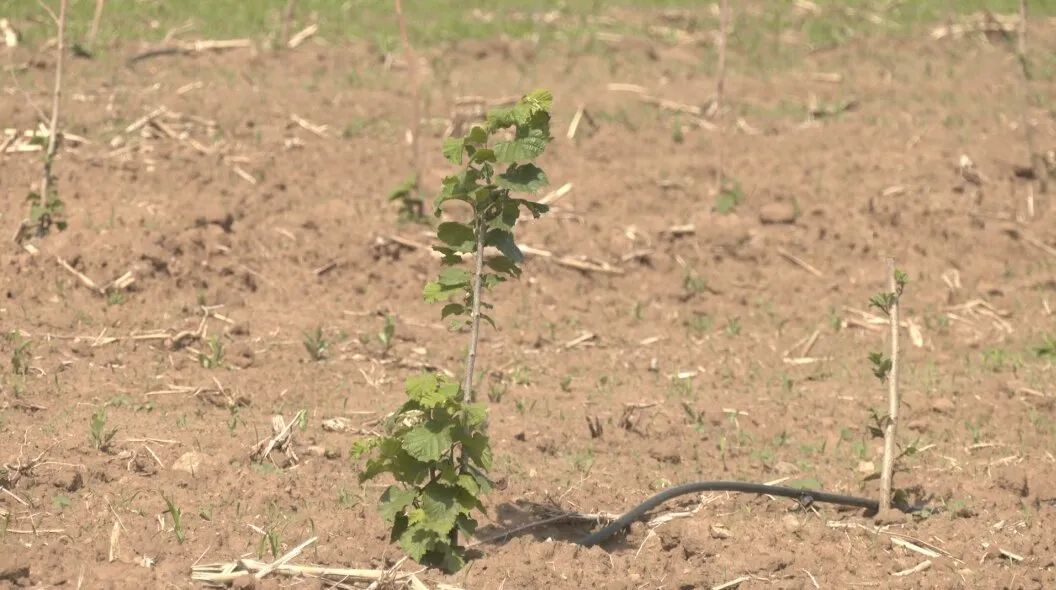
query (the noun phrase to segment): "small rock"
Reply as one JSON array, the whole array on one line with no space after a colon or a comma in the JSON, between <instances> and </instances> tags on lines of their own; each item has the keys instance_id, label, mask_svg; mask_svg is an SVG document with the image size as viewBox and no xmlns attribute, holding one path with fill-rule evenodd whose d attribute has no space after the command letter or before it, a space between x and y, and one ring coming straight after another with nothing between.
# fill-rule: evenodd
<instances>
[{"instance_id":1,"label":"small rock","mask_svg":"<svg viewBox=\"0 0 1056 590\"><path fill-rule=\"evenodd\" d=\"M180 471L188 473L195 477L198 473L203 462L203 455L196 452L186 452L177 459L172 465L171 469L175 471Z\"/></svg>"},{"instance_id":2,"label":"small rock","mask_svg":"<svg viewBox=\"0 0 1056 590\"><path fill-rule=\"evenodd\" d=\"M729 539L732 535L731 531L728 528L721 524L711 524L710 531L712 538L719 539Z\"/></svg>"},{"instance_id":3,"label":"small rock","mask_svg":"<svg viewBox=\"0 0 1056 590\"><path fill-rule=\"evenodd\" d=\"M795 206L791 203L783 201L775 201L762 206L759 211L759 219L762 224L790 224L796 221L798 214Z\"/></svg>"},{"instance_id":4,"label":"small rock","mask_svg":"<svg viewBox=\"0 0 1056 590\"><path fill-rule=\"evenodd\" d=\"M230 347L227 357L233 366L244 369L251 367L255 359L255 354L251 346L246 343L238 343Z\"/></svg>"},{"instance_id":5,"label":"small rock","mask_svg":"<svg viewBox=\"0 0 1056 590\"><path fill-rule=\"evenodd\" d=\"M782 524L785 530L790 533L794 533L798 531L802 527L802 523L797 519L795 515L787 514L782 519Z\"/></svg>"},{"instance_id":6,"label":"small rock","mask_svg":"<svg viewBox=\"0 0 1056 590\"><path fill-rule=\"evenodd\" d=\"M932 411L943 413L948 413L953 411L955 407L954 403L951 399L943 397L932 399L931 407Z\"/></svg>"},{"instance_id":7,"label":"small rock","mask_svg":"<svg viewBox=\"0 0 1056 590\"><path fill-rule=\"evenodd\" d=\"M775 472L779 474L786 475L794 474L798 472L799 468L795 465L791 463L784 461L779 461L773 467Z\"/></svg>"},{"instance_id":8,"label":"small rock","mask_svg":"<svg viewBox=\"0 0 1056 590\"><path fill-rule=\"evenodd\" d=\"M336 417L334 418L326 419L322 421L322 427L325 431L336 432L343 432L351 429L351 423L349 419L342 417Z\"/></svg>"},{"instance_id":9,"label":"small rock","mask_svg":"<svg viewBox=\"0 0 1056 590\"><path fill-rule=\"evenodd\" d=\"M865 474L872 474L876 472L875 464L871 461L860 461L857 468L858 472Z\"/></svg>"}]
</instances>

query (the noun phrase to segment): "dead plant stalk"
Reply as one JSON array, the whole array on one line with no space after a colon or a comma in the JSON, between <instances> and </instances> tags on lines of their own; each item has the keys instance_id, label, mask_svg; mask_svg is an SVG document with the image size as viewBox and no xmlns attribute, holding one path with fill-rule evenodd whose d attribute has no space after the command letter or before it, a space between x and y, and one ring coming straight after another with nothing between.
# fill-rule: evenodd
<instances>
[{"instance_id":1,"label":"dead plant stalk","mask_svg":"<svg viewBox=\"0 0 1056 590\"><path fill-rule=\"evenodd\" d=\"M420 145L420 137L421 105L417 63L416 57L410 43L406 21L402 6L402 0L395 0L395 10L398 22L400 37L407 63L412 95L412 119L410 129L411 134L412 164L414 168L414 185L416 190L422 179L422 167Z\"/></svg>"},{"instance_id":2,"label":"dead plant stalk","mask_svg":"<svg viewBox=\"0 0 1056 590\"><path fill-rule=\"evenodd\" d=\"M723 123L722 112L725 87L726 67L726 57L729 21L729 0L720 0L720 24L718 41L717 46L718 58L714 108L715 117L718 127L716 157L716 193L721 193L724 187L725 179L725 153L725 127Z\"/></svg>"},{"instance_id":3,"label":"dead plant stalk","mask_svg":"<svg viewBox=\"0 0 1056 590\"><path fill-rule=\"evenodd\" d=\"M889 405L888 418L884 424L884 451L881 475L881 487L880 510L887 510L891 509L892 495L892 482L894 463L896 456L896 439L898 416L900 403L899 386L899 312L900 304L899 297L895 296L889 312L891 351L890 357L891 365L888 375L888 397ZM888 257L887 262L888 288L890 293L898 293L899 287L896 278L895 260Z\"/></svg>"}]
</instances>

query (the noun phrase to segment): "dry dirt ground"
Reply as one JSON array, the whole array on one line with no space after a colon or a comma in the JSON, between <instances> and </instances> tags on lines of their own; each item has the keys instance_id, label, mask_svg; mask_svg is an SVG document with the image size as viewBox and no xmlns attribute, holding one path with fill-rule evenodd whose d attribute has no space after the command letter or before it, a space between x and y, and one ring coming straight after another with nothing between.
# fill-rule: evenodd
<instances>
[{"instance_id":1,"label":"dry dirt ground","mask_svg":"<svg viewBox=\"0 0 1056 590\"><path fill-rule=\"evenodd\" d=\"M487 497L481 537L561 511L620 512L670 484L705 479L799 482L837 492L876 496L881 443L868 430L887 395L867 362L867 352L884 349L886 330L866 314L869 296L883 289L883 256L894 256L912 279L904 298L903 449L895 484L927 510L878 525L860 513L766 497L713 494L673 503L668 509L697 512L651 528L641 523L605 546L584 550L571 542L589 530L585 525L553 526L480 547L470 566L454 577L424 570L424 582L470 588L708 588L740 579L739 588L1056 588L1056 371L1042 344L1056 335L1056 200L1038 194L1035 217L1025 216L1031 182L1015 172L1028 163L1019 69L1006 43L975 37L934 41L923 34L899 40L861 40L816 53L780 71L730 72L725 135L607 84L640 84L650 94L683 104L705 104L715 84L695 45L471 41L424 51L426 187L449 170L438 148L458 96L496 99L546 86L556 94L555 142L541 161L555 187L572 184L551 215L523 225L523 243L554 254L529 258L522 281L495 290L497 330L483 331L480 392L489 400L499 488ZM191 565L280 554L313 536L319 537L295 562L359 568L386 568L401 558L374 506L381 486L359 484L347 449L400 401L404 378L429 366L459 374L466 336L449 333L418 293L439 266L426 249L429 227L400 221L386 194L411 172L405 132L412 108L404 64L367 45L310 43L294 51L160 57L126 68L131 45L100 61L71 58L66 87L67 130L90 143L67 142L55 166L70 227L33 242L35 256L8 242L0 255L0 367L0 512L0 587L191 588ZM53 65L48 52L22 46L6 54L29 69L3 76L0 127L33 128L38 118L29 101L46 106ZM4 240L24 217L26 193L39 176L40 152L0 154ZM270 435L272 416L303 412L292 431L297 463L277 451L263 462L250 459L253 446ZM718 145L744 196L729 214L716 211L713 182ZM1039 150L1056 148L1052 113L1029 110ZM135 281L104 296L92 291L58 259L102 286L129 272ZM327 359L313 362L302 342L318 326L329 345ZM103 451L92 444L90 423L102 409L113 438ZM582 257L613 272L579 271L556 262L562 256ZM387 314L395 318L395 339L387 350L378 339ZM1038 26L1034 47L1051 54L1056 36ZM564 132L581 104L588 113L571 141ZM1030 91L1052 98L1053 82L1040 76ZM315 587L316 581L286 578L263 585ZM215 342L223 345L218 367L203 366ZM166 498L181 510L180 542ZM347 430L323 428L339 417Z\"/></svg>"}]
</instances>

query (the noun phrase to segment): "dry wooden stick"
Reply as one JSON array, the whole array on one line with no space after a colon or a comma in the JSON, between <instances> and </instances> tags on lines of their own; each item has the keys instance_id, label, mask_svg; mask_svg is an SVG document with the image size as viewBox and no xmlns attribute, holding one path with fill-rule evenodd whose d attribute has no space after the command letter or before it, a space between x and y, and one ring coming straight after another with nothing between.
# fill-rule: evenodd
<instances>
[{"instance_id":1,"label":"dry wooden stick","mask_svg":"<svg viewBox=\"0 0 1056 590\"><path fill-rule=\"evenodd\" d=\"M87 40L88 47L94 47L98 32L105 4L105 0L96 0L95 9L91 26Z\"/></svg>"},{"instance_id":2,"label":"dry wooden stick","mask_svg":"<svg viewBox=\"0 0 1056 590\"><path fill-rule=\"evenodd\" d=\"M729 0L721 0L720 7L720 28L717 46L718 54L718 61L714 108L715 118L718 123L718 131L716 155L716 194L720 194L723 190L725 181L724 162L724 126L722 122L722 112L726 71L726 57L729 14Z\"/></svg>"},{"instance_id":3,"label":"dry wooden stick","mask_svg":"<svg viewBox=\"0 0 1056 590\"><path fill-rule=\"evenodd\" d=\"M1036 148L1033 128L1030 121L1029 110L1032 104L1030 91L1033 77L1030 70L1027 43L1027 7L1026 0L1019 0L1019 19L1017 35L1017 58L1019 62L1022 76L1022 89L1024 100L1022 118L1025 140L1028 149L1033 177L1039 195L1047 192L1048 169L1043 155ZM1033 193L1028 198L1028 213L1032 218L1034 211Z\"/></svg>"},{"instance_id":4,"label":"dry wooden stick","mask_svg":"<svg viewBox=\"0 0 1056 590\"><path fill-rule=\"evenodd\" d=\"M900 401L898 385L899 367L899 313L900 301L899 286L896 276L895 260L888 257L887 262L888 286L889 292L895 295L889 309L890 323L891 354L890 356L891 366L887 376L889 392L889 410L888 417L884 425L884 451L881 475L881 486L880 511L891 509L892 493L892 479L894 463L896 455L896 441L897 425Z\"/></svg>"},{"instance_id":5,"label":"dry wooden stick","mask_svg":"<svg viewBox=\"0 0 1056 590\"><path fill-rule=\"evenodd\" d=\"M290 38L290 28L294 15L296 7L296 0L287 0L286 6L282 14L281 21L280 36L279 45L288 45Z\"/></svg>"},{"instance_id":6,"label":"dry wooden stick","mask_svg":"<svg viewBox=\"0 0 1056 590\"><path fill-rule=\"evenodd\" d=\"M421 112L420 91L416 58L410 42L401 0L395 0L395 8L401 40L408 65L408 71L411 84L412 99L413 100L411 130L412 164L414 168L414 184L416 191L422 179L422 167L420 145L420 126Z\"/></svg>"}]
</instances>

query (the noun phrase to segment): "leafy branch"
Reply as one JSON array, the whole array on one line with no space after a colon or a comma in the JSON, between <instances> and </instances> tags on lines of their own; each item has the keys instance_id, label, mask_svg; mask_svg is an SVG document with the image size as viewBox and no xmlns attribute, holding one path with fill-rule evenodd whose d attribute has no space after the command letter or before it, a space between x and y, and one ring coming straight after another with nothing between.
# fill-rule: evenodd
<instances>
[{"instance_id":1,"label":"leafy branch","mask_svg":"<svg viewBox=\"0 0 1056 590\"><path fill-rule=\"evenodd\" d=\"M473 510L484 510L478 496L490 491L491 484L486 475L492 461L490 442L485 432L486 410L483 405L467 403L460 385L440 375L426 374L407 379L406 392L410 399L385 421L386 434L357 442L352 449L353 458L372 453L359 477L362 482L386 473L391 474L398 483L387 488L380 498L379 510L383 518L392 524L390 539L399 544L410 557L421 563L440 567L449 572L458 571L465 563L464 548L457 544L457 532L472 536L478 523L471 515Z\"/></svg>"},{"instance_id":2,"label":"leafy branch","mask_svg":"<svg viewBox=\"0 0 1056 590\"><path fill-rule=\"evenodd\" d=\"M463 385L469 400L475 400L472 380L481 319L494 326L494 320L481 310L492 307L482 301L482 291L521 274L520 264L524 258L514 239L513 230L523 209L537 218L549 209L546 205L522 198L514 198L513 193L535 193L549 183L544 171L530 162L542 154L551 139L549 131L552 94L544 90L525 95L515 106L490 111L485 126L475 126L463 137L446 139L443 145L443 156L454 164L463 166L462 170L443 179L441 192L435 203L434 213L439 217L445 204L456 201L468 204L471 213L469 222L447 221L438 226L437 237L443 243L433 248L442 255L442 268L436 281L426 284L423 294L426 301L444 303L441 313L442 319L455 318L452 328L468 326L471 332ZM463 255L474 254L472 272L463 267ZM485 246L495 247L500 254L485 261ZM496 167L506 164L505 171L498 172Z\"/></svg>"}]
</instances>

